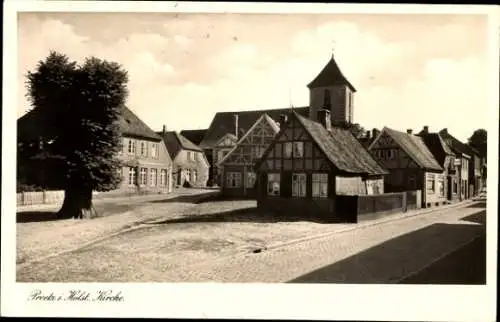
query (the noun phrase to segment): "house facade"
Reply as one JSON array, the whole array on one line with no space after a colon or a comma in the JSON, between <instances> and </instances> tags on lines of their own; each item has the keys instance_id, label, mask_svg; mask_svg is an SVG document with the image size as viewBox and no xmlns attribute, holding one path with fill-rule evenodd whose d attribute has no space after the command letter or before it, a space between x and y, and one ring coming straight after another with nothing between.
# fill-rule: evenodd
<instances>
[{"instance_id":1,"label":"house facade","mask_svg":"<svg viewBox=\"0 0 500 322\"><path fill-rule=\"evenodd\" d=\"M458 176L458 186L459 200L468 200L473 194L475 189L473 184L475 177L474 164L473 151L466 145L450 134L447 129L442 129L439 133L443 138L446 143L451 149L455 153L456 157L454 162L457 168Z\"/></svg>"},{"instance_id":2,"label":"house facade","mask_svg":"<svg viewBox=\"0 0 500 322\"><path fill-rule=\"evenodd\" d=\"M447 199L445 189L445 171L436 160L425 144L421 137L414 135L410 129L405 133L384 127L368 148L369 152L390 172L385 177L385 187L386 192L397 192L417 190L421 190L422 194L422 207L427 207L446 203Z\"/></svg>"},{"instance_id":3,"label":"house facade","mask_svg":"<svg viewBox=\"0 0 500 322\"><path fill-rule=\"evenodd\" d=\"M254 197L256 193L255 185L256 181L256 174L254 168L255 163L261 158L265 150L270 144L279 130L278 124L271 118L267 114L263 114L256 122L228 153L219 161L218 166L221 171L221 181L222 193L227 196Z\"/></svg>"},{"instance_id":4,"label":"house facade","mask_svg":"<svg viewBox=\"0 0 500 322\"><path fill-rule=\"evenodd\" d=\"M330 110L320 110L318 117L323 123L315 122L294 112L288 115L284 115L280 126L280 130L255 166L257 174L257 204L261 209L309 217L320 217L333 220L337 215L336 195L362 195L383 193L383 175L387 173L371 156L348 130L331 126Z\"/></svg>"},{"instance_id":5,"label":"house facade","mask_svg":"<svg viewBox=\"0 0 500 322\"><path fill-rule=\"evenodd\" d=\"M238 140L236 136L230 133L226 133L223 137L218 140L218 141L214 146L211 152L214 166L213 165L212 171L213 183L218 186L223 187L224 185L224 178L222 177L223 169L220 163L222 159L224 159L227 154L236 146Z\"/></svg>"},{"instance_id":6,"label":"house facade","mask_svg":"<svg viewBox=\"0 0 500 322\"><path fill-rule=\"evenodd\" d=\"M134 113L128 108L123 106L119 122L120 129L122 133L122 148L117 156L122 161L122 166L119 170L122 176L122 180L118 188L109 193L168 193L172 191L172 160L169 155L165 145L159 136ZM28 137L38 140L36 131L33 131L37 122L30 111L18 121L18 130L20 131L18 140L22 141ZM32 131L26 137L26 130ZM18 162L23 163L22 158Z\"/></svg>"},{"instance_id":7,"label":"house facade","mask_svg":"<svg viewBox=\"0 0 500 322\"><path fill-rule=\"evenodd\" d=\"M424 126L423 130L417 135L423 138L422 139L440 166L444 169L445 179L445 191L447 199L451 202L459 200L459 188L460 175L455 164L455 154L444 140L439 133L430 133L428 126Z\"/></svg>"},{"instance_id":8,"label":"house facade","mask_svg":"<svg viewBox=\"0 0 500 322\"><path fill-rule=\"evenodd\" d=\"M173 174L172 172L174 186L179 187L187 185L195 187L205 187L207 184L210 166L206 157L202 149L180 134L174 131L156 132L162 137L173 162Z\"/></svg>"}]
</instances>

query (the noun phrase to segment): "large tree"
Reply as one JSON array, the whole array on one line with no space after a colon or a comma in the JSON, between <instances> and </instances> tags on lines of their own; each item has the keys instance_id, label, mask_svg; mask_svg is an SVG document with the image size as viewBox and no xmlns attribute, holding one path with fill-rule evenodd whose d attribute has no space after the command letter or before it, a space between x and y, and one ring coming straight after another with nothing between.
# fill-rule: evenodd
<instances>
[{"instance_id":1,"label":"large tree","mask_svg":"<svg viewBox=\"0 0 500 322\"><path fill-rule=\"evenodd\" d=\"M487 158L487 131L484 129L478 129L474 131L472 135L468 140L469 145L474 148L480 153L481 157Z\"/></svg>"},{"instance_id":2,"label":"large tree","mask_svg":"<svg viewBox=\"0 0 500 322\"><path fill-rule=\"evenodd\" d=\"M63 54L52 51L44 61L40 61L35 70L27 75L28 96L33 107L32 113L36 116L37 130L42 148L38 154L39 164L45 168L45 177L50 176L50 180L46 180L45 184L54 189L64 189L65 195L63 204L58 213L59 218L76 218L91 217L96 215L92 202L92 191L107 191L117 188L121 180L119 170L121 165L117 155L121 147L121 134L119 125L120 115L128 94L127 87L128 78L127 73L119 64L93 57L85 59L84 64L78 65Z\"/></svg>"}]
</instances>

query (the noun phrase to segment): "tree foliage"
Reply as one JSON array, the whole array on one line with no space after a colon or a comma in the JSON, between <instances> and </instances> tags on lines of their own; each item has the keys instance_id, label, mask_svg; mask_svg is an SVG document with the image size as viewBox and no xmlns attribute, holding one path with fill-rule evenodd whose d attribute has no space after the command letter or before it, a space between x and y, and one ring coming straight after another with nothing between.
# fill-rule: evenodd
<instances>
[{"instance_id":1,"label":"tree foliage","mask_svg":"<svg viewBox=\"0 0 500 322\"><path fill-rule=\"evenodd\" d=\"M468 140L469 145L474 148L480 153L481 157L486 157L487 155L487 131L484 129L478 129L474 131L472 135Z\"/></svg>"},{"instance_id":2,"label":"tree foliage","mask_svg":"<svg viewBox=\"0 0 500 322\"><path fill-rule=\"evenodd\" d=\"M127 73L119 64L94 57L88 58L80 65L70 60L66 55L52 51L47 58L39 63L33 72L28 72L27 79L28 96L33 107L31 112L36 120L37 132L41 148L35 157L50 175L45 183L51 188L78 191L107 191L117 188L121 180L119 170L121 165L117 155L121 147L121 135L119 123L122 108L128 95L127 86L128 78Z\"/></svg>"}]
</instances>

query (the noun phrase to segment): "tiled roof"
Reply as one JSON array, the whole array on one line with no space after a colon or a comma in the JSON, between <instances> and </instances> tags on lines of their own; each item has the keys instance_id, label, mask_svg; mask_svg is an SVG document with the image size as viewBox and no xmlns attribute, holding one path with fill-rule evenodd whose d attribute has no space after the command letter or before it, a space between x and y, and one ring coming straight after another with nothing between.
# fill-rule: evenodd
<instances>
[{"instance_id":1,"label":"tiled roof","mask_svg":"<svg viewBox=\"0 0 500 322\"><path fill-rule=\"evenodd\" d=\"M388 173L369 153L353 135L350 131L339 127L332 126L331 131L326 130L321 124L304 117L296 113L291 113L302 125L333 165L343 172L359 174L378 175L382 175Z\"/></svg>"},{"instance_id":2,"label":"tiled roof","mask_svg":"<svg viewBox=\"0 0 500 322\"><path fill-rule=\"evenodd\" d=\"M430 151L434 156L434 157L441 167L444 167L444 164L446 155L451 156L455 155L450 148L444 141L438 133L426 133L422 131L418 134L423 140L426 145Z\"/></svg>"},{"instance_id":3,"label":"tiled roof","mask_svg":"<svg viewBox=\"0 0 500 322\"><path fill-rule=\"evenodd\" d=\"M123 135L128 136L153 140L160 141L161 137L158 135L135 114L127 107L123 106L122 114L119 120L119 124ZM36 110L34 109L18 119L18 133L19 139L36 139L38 136L38 124L40 124L36 115Z\"/></svg>"},{"instance_id":4,"label":"tiled roof","mask_svg":"<svg viewBox=\"0 0 500 322\"><path fill-rule=\"evenodd\" d=\"M422 137L415 135L410 134L385 127L384 128L381 134L386 133L392 137L395 142L399 145L418 166L425 169L438 171L442 171L443 169L435 158L431 152L427 147Z\"/></svg>"},{"instance_id":5,"label":"tiled roof","mask_svg":"<svg viewBox=\"0 0 500 322\"><path fill-rule=\"evenodd\" d=\"M257 110L231 112L222 112L216 113L209 128L200 144L199 144L201 148L211 148L227 133L235 134L235 115L238 115L238 126L239 130L238 137L243 136L258 119L261 115L265 113L277 122L279 122L280 114L288 113L292 110L289 108L279 109ZM302 115L308 117L309 107L298 107L292 109Z\"/></svg>"},{"instance_id":6,"label":"tiled roof","mask_svg":"<svg viewBox=\"0 0 500 322\"><path fill-rule=\"evenodd\" d=\"M200 144L203 139L203 138L208 130L209 129L197 129L195 130L184 130L180 131L180 134L192 142L197 145Z\"/></svg>"},{"instance_id":7,"label":"tiled roof","mask_svg":"<svg viewBox=\"0 0 500 322\"><path fill-rule=\"evenodd\" d=\"M472 157L473 154L479 155L478 151L472 147L466 144L465 144L450 134L449 134L447 129L442 129L439 133L445 142L450 146L451 150L458 154L466 154Z\"/></svg>"},{"instance_id":8,"label":"tiled roof","mask_svg":"<svg viewBox=\"0 0 500 322\"><path fill-rule=\"evenodd\" d=\"M325 66L321 72L317 75L315 79L308 84L308 87L311 88L327 86L336 85L345 85L349 87L354 93L356 90L354 87L347 79L343 74L334 59L333 54L331 59Z\"/></svg>"},{"instance_id":9,"label":"tiled roof","mask_svg":"<svg viewBox=\"0 0 500 322\"><path fill-rule=\"evenodd\" d=\"M164 133L160 132L156 132L163 138L168 151L171 158L174 159L181 150L203 151L200 147L196 145L183 136L178 133L174 131L168 131Z\"/></svg>"}]
</instances>

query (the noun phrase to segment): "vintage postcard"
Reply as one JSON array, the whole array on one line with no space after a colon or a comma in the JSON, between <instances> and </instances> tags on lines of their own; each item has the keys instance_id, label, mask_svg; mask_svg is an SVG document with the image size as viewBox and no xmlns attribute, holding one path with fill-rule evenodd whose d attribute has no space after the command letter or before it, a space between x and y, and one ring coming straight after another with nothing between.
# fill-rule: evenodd
<instances>
[{"instance_id":1,"label":"vintage postcard","mask_svg":"<svg viewBox=\"0 0 500 322\"><path fill-rule=\"evenodd\" d=\"M2 314L8 316L127 317L346 320L494 321L496 305L499 23L497 6L366 5L336 4L61 1L7 1L4 6L2 214Z\"/></svg>"}]
</instances>

